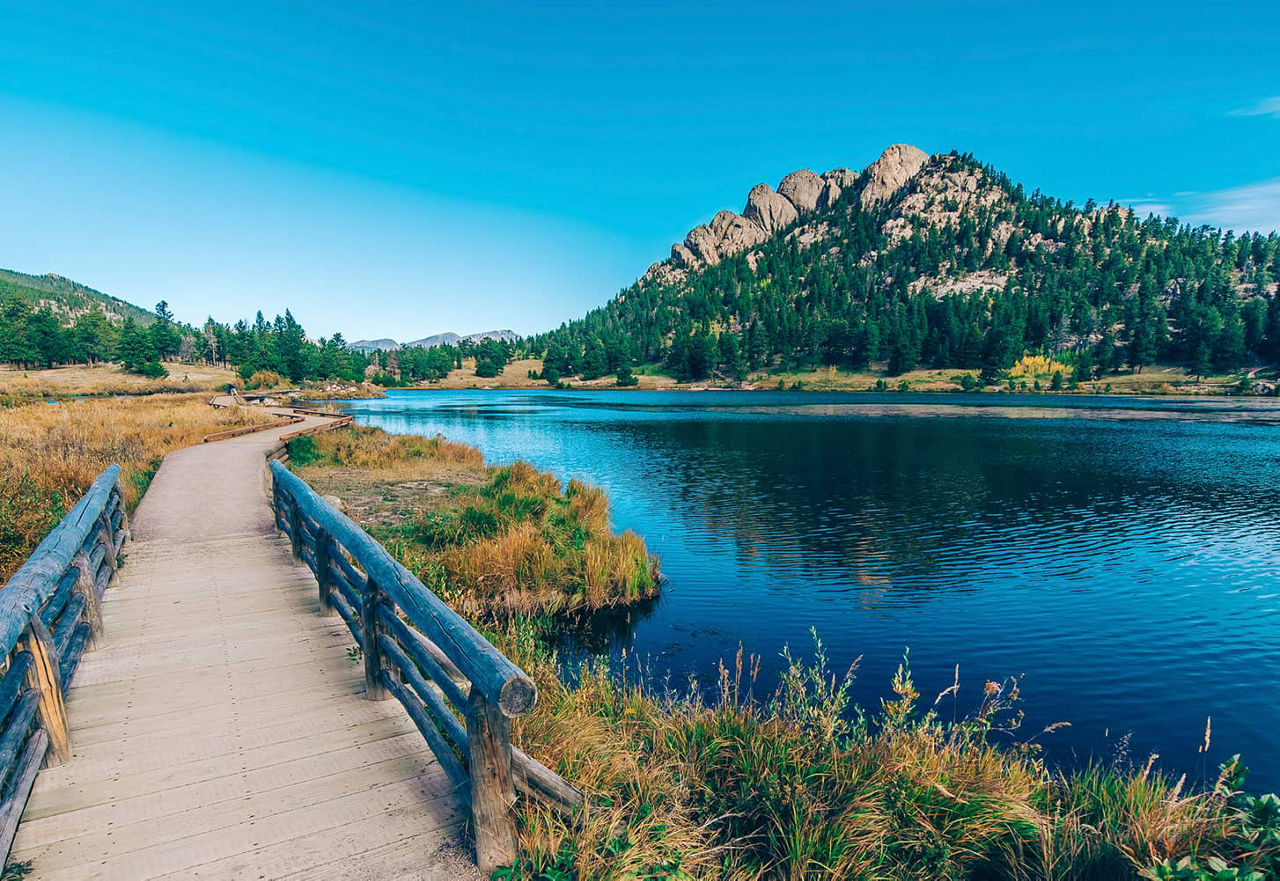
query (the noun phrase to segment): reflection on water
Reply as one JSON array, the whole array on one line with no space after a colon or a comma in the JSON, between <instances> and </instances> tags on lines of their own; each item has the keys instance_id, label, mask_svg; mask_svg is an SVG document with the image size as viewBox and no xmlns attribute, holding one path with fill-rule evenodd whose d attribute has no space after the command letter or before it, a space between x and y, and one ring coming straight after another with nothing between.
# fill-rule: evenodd
<instances>
[{"instance_id":1,"label":"reflection on water","mask_svg":"<svg viewBox=\"0 0 1280 881\"><path fill-rule=\"evenodd\" d=\"M743 645L765 656L764 679L774 676L781 645L806 648L816 627L836 664L862 654L858 699L875 705L907 644L923 695L943 691L960 663L963 698L976 699L984 679L1024 673L1029 732L1059 720L1073 724L1042 739L1051 755L1110 755L1127 732L1137 761L1157 751L1166 766L1199 775L1233 752L1243 752L1259 786L1280 787L1280 585L1277 581L1280 511L1280 411L1272 401L1190 401L1078 398L982 396L929 397L736 393L464 392L393 392L391 399L348 404L359 421L402 432L439 433L479 446L494 463L523 458L566 477L582 476L611 492L616 525L636 529L661 556L668 589L654 608L598 623L584 641L592 652L626 645L680 682L689 674L713 682L715 663ZM1214 740L1208 756L1197 754L1210 715Z\"/></svg>"}]
</instances>

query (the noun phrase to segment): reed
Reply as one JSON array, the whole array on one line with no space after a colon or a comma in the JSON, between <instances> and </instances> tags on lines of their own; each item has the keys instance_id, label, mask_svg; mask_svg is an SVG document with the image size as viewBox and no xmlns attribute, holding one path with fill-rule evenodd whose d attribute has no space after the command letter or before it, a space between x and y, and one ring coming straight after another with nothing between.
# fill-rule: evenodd
<instances>
[{"instance_id":1,"label":"reed","mask_svg":"<svg viewBox=\"0 0 1280 881\"><path fill-rule=\"evenodd\" d=\"M1280 872L1280 803L1244 796L1238 762L1224 767L1221 779L1195 793L1145 766L1092 765L1077 771L1053 771L1030 740L1016 738L1018 683L987 683L966 718L947 723L918 701L905 660L878 712L868 713L849 703L850 676L831 669L819 643L811 660L790 657L776 693L766 701L752 697L757 660L738 657L705 701L698 690L683 696L650 687L648 675L586 664L570 678L538 643L538 626L524 620L508 626L498 644L538 681L540 705L514 727L519 746L592 794L591 806L570 821L531 803L521 803L521 859L508 878L1010 879L1246 879L1261 881Z\"/></svg>"}]
</instances>

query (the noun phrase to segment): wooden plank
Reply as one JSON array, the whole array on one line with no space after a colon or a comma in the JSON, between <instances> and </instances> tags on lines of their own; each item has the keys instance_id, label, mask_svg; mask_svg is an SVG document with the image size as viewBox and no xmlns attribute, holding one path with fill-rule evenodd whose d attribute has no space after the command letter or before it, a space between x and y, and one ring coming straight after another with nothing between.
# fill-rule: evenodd
<instances>
[{"instance_id":1,"label":"wooden plank","mask_svg":"<svg viewBox=\"0 0 1280 881\"><path fill-rule=\"evenodd\" d=\"M14 856L20 859L33 859L42 871L64 881L106 878L151 878L179 872L189 878L194 867L275 845L285 845L297 838L327 832L340 833L344 827L370 817L400 810L410 815L422 827L422 804L433 804L438 818L457 823L458 809L450 804L452 797L441 788L441 776L418 777L407 784L392 784L341 794L333 798L245 821L194 829L187 825L184 836L145 844L145 829L142 846L109 847L105 850L87 851L74 846L74 839L38 848L26 848L20 837ZM332 853L333 843L324 845L326 853Z\"/></svg>"},{"instance_id":2,"label":"wooden plank","mask_svg":"<svg viewBox=\"0 0 1280 881\"><path fill-rule=\"evenodd\" d=\"M125 798L110 798L94 803L69 801L52 806L47 800L28 809L23 820L24 846L35 847L84 834L89 830L107 829L174 815L185 815L191 821L193 811L201 808L275 792L283 792L312 780L363 781L365 785L390 778L392 768L411 766L424 773L443 773L417 733L413 732L369 744L344 748L273 765L229 773L222 776L171 787L158 793L149 792Z\"/></svg>"},{"instance_id":3,"label":"wooden plank","mask_svg":"<svg viewBox=\"0 0 1280 881\"><path fill-rule=\"evenodd\" d=\"M393 804L399 807L412 807L420 800L449 793L449 782L439 766L416 755L342 772L305 779L288 786L225 798L178 812L160 814L150 811L131 822L122 822L114 811L103 825L83 826L58 837L24 831L23 844L24 853L41 852L37 860L43 872L61 865L88 862L147 848L156 848L191 837L195 831L206 834L243 826L246 837L277 815L368 792L376 792L382 797L379 806Z\"/></svg>"}]
</instances>

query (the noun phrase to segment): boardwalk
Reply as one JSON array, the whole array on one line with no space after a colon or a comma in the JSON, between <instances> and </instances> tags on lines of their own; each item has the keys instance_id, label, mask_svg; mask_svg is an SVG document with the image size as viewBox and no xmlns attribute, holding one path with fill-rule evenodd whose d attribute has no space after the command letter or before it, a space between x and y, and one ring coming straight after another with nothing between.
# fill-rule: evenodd
<instances>
[{"instance_id":1,"label":"boardwalk","mask_svg":"<svg viewBox=\"0 0 1280 881\"><path fill-rule=\"evenodd\" d=\"M288 542L276 536L267 502L264 460L282 429L182 450L168 456L135 515L125 563L103 605L104 639L85 655L67 699L74 757L66 764L40 771L10 858L31 861L34 879L246 878L473 878L476 870L453 848L465 815L443 772L397 701L363 701L363 669L347 657L354 640L339 618L317 615L316 583L307 569L292 562Z\"/></svg>"}]
</instances>

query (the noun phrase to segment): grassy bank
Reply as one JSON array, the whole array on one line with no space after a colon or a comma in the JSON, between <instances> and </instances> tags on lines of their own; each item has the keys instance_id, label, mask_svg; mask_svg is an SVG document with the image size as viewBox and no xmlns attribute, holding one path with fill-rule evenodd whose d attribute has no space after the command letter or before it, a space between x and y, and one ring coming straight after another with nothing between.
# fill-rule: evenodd
<instances>
[{"instance_id":1,"label":"grassy bank","mask_svg":"<svg viewBox=\"0 0 1280 881\"><path fill-rule=\"evenodd\" d=\"M521 859L505 878L538 879L713 878L1002 879L1260 879L1280 873L1280 800L1243 796L1244 766L1234 761L1214 780L1192 783L1157 771L1153 758L1057 770L1042 761L1035 732L1021 732L1018 682L957 683L933 699L918 695L906 657L877 708L853 707L849 695L856 668L831 663L817 641L803 656L786 651L786 669L776 690L762 691L756 684L757 659L740 655L721 668L718 681L676 692L656 686L653 672L624 659L625 670L597 661L567 671L551 649L557 618L510 615L519 610L559 611L609 603L591 599L584 552L556 523L573 521L597 542L608 534L605 497L585 488L566 487L531 468L485 469L476 450L457 444L363 429L320 436L292 447L300 474L320 490L341 496L354 516L458 609L470 614L539 685L539 705L514 725L514 742L592 795L589 808L570 820L529 801L519 803ZM543 536L544 565L522 569L506 545L525 547L528 536ZM614 604L634 596L619 577L610 583Z\"/></svg>"},{"instance_id":2,"label":"grassy bank","mask_svg":"<svg viewBox=\"0 0 1280 881\"><path fill-rule=\"evenodd\" d=\"M72 400L50 405L42 401L0 409L0 579L7 579L92 482L112 462L122 465L127 503L134 505L167 452L202 441L205 434L244 425L267 423L275 418L263 411L232 409L215 410L207 405L207 394L171 395L140 398Z\"/></svg>"},{"instance_id":3,"label":"grassy bank","mask_svg":"<svg viewBox=\"0 0 1280 881\"><path fill-rule=\"evenodd\" d=\"M883 362L862 370L822 366L804 369L755 371L739 383L719 376L685 383L663 372L661 365L645 365L635 368L638 390L690 390L710 388L772 391L931 392L985 391L991 393L1038 393L1141 395L1203 395L1271 394L1280 380L1274 367L1196 377L1180 365L1151 365L1138 372L1127 368L1108 373L1101 378L1072 382L1073 369L1069 365L1029 356L983 387L978 369L918 369L891 375ZM473 366L468 363L442 380L419 384L415 388L448 389L549 389L549 383L533 377L542 371L541 359L513 360L496 378L475 377ZM587 381L578 376L562 377L566 386L586 390L617 390L616 377L611 374Z\"/></svg>"},{"instance_id":4,"label":"grassy bank","mask_svg":"<svg viewBox=\"0 0 1280 881\"><path fill-rule=\"evenodd\" d=\"M558 479L521 461L505 468L489 468L476 449L437 438L388 434L377 429L358 427L299 439L291 444L291 458L300 475L323 493L338 495L354 507L359 519L428 586L466 613L483 616L599 610L656 595L659 581L658 564L635 533L614 534L610 528L608 504L603 491L572 480L563 488Z\"/></svg>"}]
</instances>

